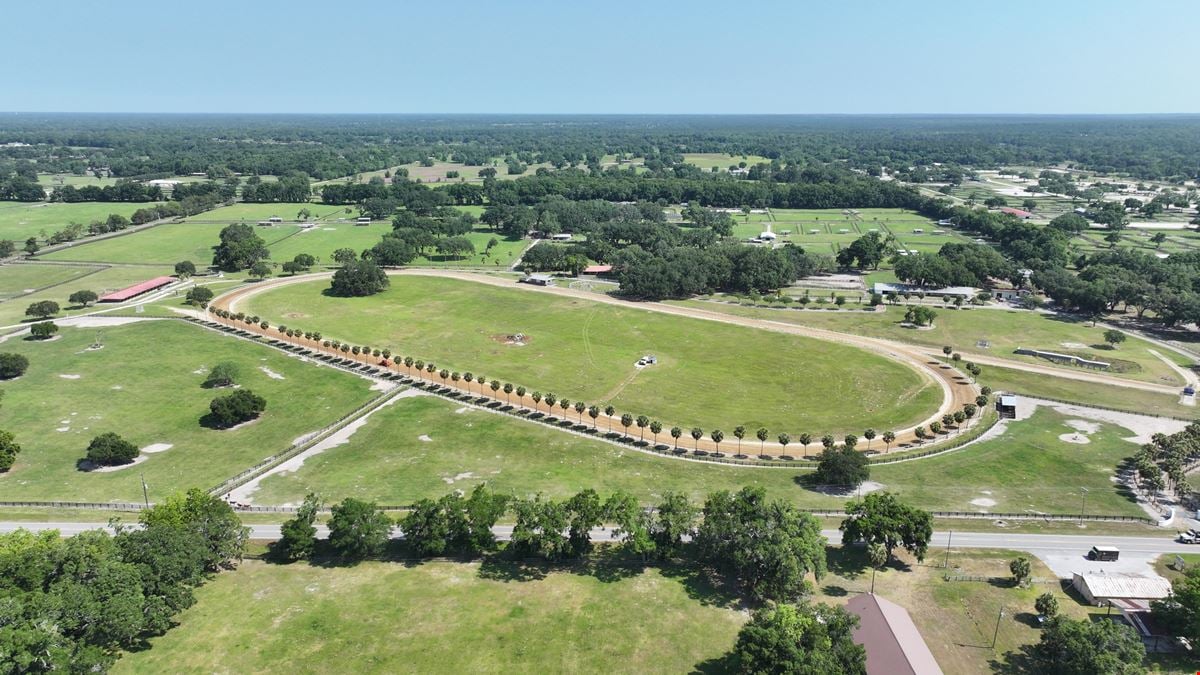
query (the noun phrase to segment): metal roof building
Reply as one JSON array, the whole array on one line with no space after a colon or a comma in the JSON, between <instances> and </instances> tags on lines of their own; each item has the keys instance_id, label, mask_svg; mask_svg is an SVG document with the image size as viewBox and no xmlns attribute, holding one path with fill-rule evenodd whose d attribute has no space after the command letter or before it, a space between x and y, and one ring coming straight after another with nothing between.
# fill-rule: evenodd
<instances>
[{"instance_id":1,"label":"metal roof building","mask_svg":"<svg viewBox=\"0 0 1200 675\"><path fill-rule=\"evenodd\" d=\"M111 293L106 294L98 298L98 302L122 302L130 299L145 293L163 287L177 280L170 276L160 276Z\"/></svg>"},{"instance_id":2,"label":"metal roof building","mask_svg":"<svg viewBox=\"0 0 1200 675\"><path fill-rule=\"evenodd\" d=\"M1120 605L1120 601L1150 600L1165 598L1171 593L1171 584L1162 577L1155 577L1126 573L1116 573L1089 572L1081 574L1077 573L1073 575L1072 584L1092 605L1101 605L1104 601Z\"/></svg>"},{"instance_id":3,"label":"metal roof building","mask_svg":"<svg viewBox=\"0 0 1200 675\"><path fill-rule=\"evenodd\" d=\"M860 617L860 625L854 630L853 641L864 646L866 652L866 672L870 675L941 675L942 671L906 609L874 594L865 593L851 599L846 606L847 611Z\"/></svg>"}]
</instances>

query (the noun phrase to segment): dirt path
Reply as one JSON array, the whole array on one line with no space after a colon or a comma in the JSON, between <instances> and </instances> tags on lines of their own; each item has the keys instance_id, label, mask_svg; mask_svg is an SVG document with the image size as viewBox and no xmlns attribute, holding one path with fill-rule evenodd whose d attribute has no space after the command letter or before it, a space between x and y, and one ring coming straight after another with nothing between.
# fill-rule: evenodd
<instances>
[{"instance_id":1,"label":"dirt path","mask_svg":"<svg viewBox=\"0 0 1200 675\"><path fill-rule=\"evenodd\" d=\"M430 276L456 279L529 292L544 293L601 303L818 339L866 350L907 365L923 376L928 383L941 388L943 396L938 410L919 424L924 426L975 401L979 390L952 367L930 358L911 346L881 340L774 321L737 316L691 307L680 307L654 302L634 303L591 292L559 287L540 287L516 283L509 277L498 277L448 270L409 269L389 272L391 276ZM216 298L210 306L236 312L243 301L267 290L329 277L331 273L323 272L263 282L233 290ZM375 363L409 376L508 403L510 398L486 388L461 382L443 381L431 374L414 372L403 364ZM517 401L523 408L585 422L589 416L548 407L543 403ZM914 427L893 430L897 437L893 447L904 447L917 443ZM681 439L686 447L717 452L718 446L706 438L696 442L689 438ZM327 351L321 344L299 338L289 340L313 350ZM619 416L611 419L601 413L598 422L620 431ZM764 454L776 456L784 454L782 446L774 442L766 444ZM246 330L261 332L257 327L236 324ZM284 340L289 339L272 332L271 337ZM727 452L733 443L726 442L722 449ZM637 433L637 427L631 427L632 433Z\"/></svg>"}]
</instances>

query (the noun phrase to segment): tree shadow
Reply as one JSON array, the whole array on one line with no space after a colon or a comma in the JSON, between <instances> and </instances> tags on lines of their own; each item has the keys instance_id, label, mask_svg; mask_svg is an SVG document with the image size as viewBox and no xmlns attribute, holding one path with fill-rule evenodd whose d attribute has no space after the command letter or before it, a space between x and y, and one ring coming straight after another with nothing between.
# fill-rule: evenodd
<instances>
[{"instance_id":1,"label":"tree shadow","mask_svg":"<svg viewBox=\"0 0 1200 675\"><path fill-rule=\"evenodd\" d=\"M517 582L538 581L546 578L550 570L549 563L512 559L497 555L491 555L483 558L477 575L482 579L505 582Z\"/></svg>"},{"instance_id":2,"label":"tree shadow","mask_svg":"<svg viewBox=\"0 0 1200 675\"><path fill-rule=\"evenodd\" d=\"M1038 614L1031 612L1019 612L1014 615L1014 619L1018 622L1032 628L1039 628L1041 625L1038 620Z\"/></svg>"},{"instance_id":3,"label":"tree shadow","mask_svg":"<svg viewBox=\"0 0 1200 675\"><path fill-rule=\"evenodd\" d=\"M1033 657L1034 644L1023 645L1020 649L1008 652L988 661L991 672L1006 675L1023 675L1040 671ZM982 645L978 648L990 648L986 645Z\"/></svg>"},{"instance_id":4,"label":"tree shadow","mask_svg":"<svg viewBox=\"0 0 1200 675\"><path fill-rule=\"evenodd\" d=\"M737 664L732 651L719 657L714 657L693 665L692 673L702 675L722 675L737 672Z\"/></svg>"},{"instance_id":5,"label":"tree shadow","mask_svg":"<svg viewBox=\"0 0 1200 675\"><path fill-rule=\"evenodd\" d=\"M731 579L701 564L681 564L670 562L663 562L660 567L660 574L664 577L678 581L684 588L689 598L704 605L733 609L741 609L745 607L745 600L740 593Z\"/></svg>"}]
</instances>

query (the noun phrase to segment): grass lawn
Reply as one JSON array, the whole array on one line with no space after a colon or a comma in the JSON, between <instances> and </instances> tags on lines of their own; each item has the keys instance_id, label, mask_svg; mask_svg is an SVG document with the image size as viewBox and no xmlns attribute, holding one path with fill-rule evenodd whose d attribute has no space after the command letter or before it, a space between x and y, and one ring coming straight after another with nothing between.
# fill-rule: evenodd
<instances>
[{"instance_id":1,"label":"grass lawn","mask_svg":"<svg viewBox=\"0 0 1200 675\"><path fill-rule=\"evenodd\" d=\"M1196 416L1197 408L1180 405L1178 396L1121 387L1105 387L1082 381L1046 377L1038 374L998 367L987 367L981 377L983 383L999 391L1008 391L1035 397L1044 397L1089 405L1100 406L1137 413L1149 413L1190 419Z\"/></svg>"},{"instance_id":2,"label":"grass lawn","mask_svg":"<svg viewBox=\"0 0 1200 675\"><path fill-rule=\"evenodd\" d=\"M213 223L170 223L121 236L81 243L41 256L40 260L97 262L121 264L173 266L177 262L190 259L199 267L211 262L213 254L212 247L218 243L220 230L225 226ZM291 229L300 229L293 226L285 226Z\"/></svg>"},{"instance_id":3,"label":"grass lawn","mask_svg":"<svg viewBox=\"0 0 1200 675\"><path fill-rule=\"evenodd\" d=\"M1157 348L1144 340L1130 335L1116 350L1109 350L1103 339L1104 328L1070 316L1046 314L1021 310L979 309L957 310L934 306L937 316L933 330L915 330L902 326L904 306L890 306L882 313L850 312L805 312L751 307L693 300L678 303L704 309L889 339L936 348L949 345L968 359L972 353L1048 366L1057 365L1048 360L1013 354L1018 347L1091 354L1097 358L1113 362L1118 359L1129 363L1127 372L1111 372L1107 374L1162 384L1183 386L1182 378L1148 350L1153 349L1180 364L1187 359L1165 348ZM1064 370L1079 370L1073 366L1061 365ZM986 340L990 346L986 348L977 345Z\"/></svg>"},{"instance_id":4,"label":"grass lawn","mask_svg":"<svg viewBox=\"0 0 1200 675\"><path fill-rule=\"evenodd\" d=\"M46 265L26 264L11 264L0 266L0 301L11 299L37 289L62 284L98 271L103 268L91 266Z\"/></svg>"},{"instance_id":5,"label":"grass lawn","mask_svg":"<svg viewBox=\"0 0 1200 675\"><path fill-rule=\"evenodd\" d=\"M63 318L84 312L93 312L97 308L71 308L67 298L76 290L91 290L100 295L123 288L148 279L160 274L170 274L171 270L167 265L160 268L146 267L113 267L79 278L75 281L64 283L30 294L0 302L0 326L14 325L26 321L25 310L31 303L43 300L51 300L60 304L61 312L51 319Z\"/></svg>"},{"instance_id":6,"label":"grass lawn","mask_svg":"<svg viewBox=\"0 0 1200 675\"><path fill-rule=\"evenodd\" d=\"M290 446L298 436L318 429L349 412L372 396L367 381L341 372L308 364L261 346L236 340L177 321L159 321L96 329L63 328L61 338L48 342L9 339L2 351L26 354L31 364L23 377L4 383L4 404L0 411L0 428L12 431L23 449L14 466L0 481L6 500L138 501L142 498L140 476L144 474L153 500L190 487L207 488ZM222 361L233 361L240 369L240 383L267 399L267 411L259 420L236 429L219 431L201 427L199 420L218 391L201 388L204 370ZM140 447L169 442L173 447L133 467L111 472L84 473L75 468L91 437L113 430ZM104 349L87 350L100 333Z\"/></svg>"},{"instance_id":7,"label":"grass lawn","mask_svg":"<svg viewBox=\"0 0 1200 675\"><path fill-rule=\"evenodd\" d=\"M73 222L87 225L96 220L104 220L111 214L118 214L128 217L139 209L150 207L154 203L118 203L96 202L64 203L34 202L0 202L0 239L8 239L18 243L19 248L28 237L36 237L40 240L62 229Z\"/></svg>"},{"instance_id":8,"label":"grass lawn","mask_svg":"<svg viewBox=\"0 0 1200 675\"><path fill-rule=\"evenodd\" d=\"M264 292L238 307L272 321L320 331L328 336L433 361L450 369L466 371L544 391L659 417L666 423L730 431L738 424L794 433L859 432L866 427L899 427L915 422L937 406L941 391L904 365L848 347L805 338L570 299L449 279L396 277L389 291L367 298L337 298L324 295L327 281L297 284ZM643 354L656 354L659 364L639 370L634 365ZM506 345L507 335L526 334L525 346Z\"/></svg>"},{"instance_id":9,"label":"grass lawn","mask_svg":"<svg viewBox=\"0 0 1200 675\"><path fill-rule=\"evenodd\" d=\"M461 414L459 404L432 397L407 398L374 414L346 444L309 458L298 471L266 478L253 496L255 503L277 505L299 502L307 492L320 492L329 502L355 495L389 505L405 505L424 497L438 497L454 489L468 491L484 481L497 490L564 498L590 486L605 495L617 490L628 491L645 504L653 504L667 491L684 492L697 502L713 491L755 485L806 508L839 508L851 497L825 494L797 486L795 479L803 470L731 467L660 457L555 431L539 424L467 408ZM1064 416L1043 408L1032 419L1012 425L1003 436L945 456L871 468L871 478L915 504L931 510L1074 513L1079 507L1079 487L1089 487L1089 512L1141 516L1140 509L1123 497L1109 478L1118 460L1132 453L1137 447L1119 438L1129 432L1106 424L1087 446L1059 442L1058 435L1070 431ZM996 505L985 508L970 503L978 498L992 499ZM672 442L665 433L659 441Z\"/></svg>"},{"instance_id":10,"label":"grass lawn","mask_svg":"<svg viewBox=\"0 0 1200 675\"><path fill-rule=\"evenodd\" d=\"M699 503L709 492L752 484L762 486L775 494L793 496L825 506L838 506L842 501L798 489L793 480L799 471L734 467L656 457L638 451L557 431L540 424L471 408L463 409L458 403L431 396L404 399L377 412L345 444L309 458L298 471L267 477L253 497L255 503L277 505L300 502L308 492L319 492L332 502L346 496L374 499L385 505L406 505L424 497L437 497L457 488L468 491L483 481L495 489L527 496L540 492L560 499L590 486L605 495L623 489L650 505L669 490L683 492ZM659 441L670 442L669 434L663 432Z\"/></svg>"},{"instance_id":11,"label":"grass lawn","mask_svg":"<svg viewBox=\"0 0 1200 675\"><path fill-rule=\"evenodd\" d=\"M221 207L192 216L186 220L204 222L214 221L226 224L244 221L255 223L276 216L288 221L294 221L299 219L298 213L306 208L312 215L313 220L335 221L339 218L346 218L352 222L358 215L357 209L352 209L352 213L345 213L345 206L333 206L312 202L290 203L252 203L241 202Z\"/></svg>"},{"instance_id":12,"label":"grass lawn","mask_svg":"<svg viewBox=\"0 0 1200 675\"><path fill-rule=\"evenodd\" d=\"M683 153L683 163L691 164L703 170L707 171L714 167L727 171L730 166L737 166L742 162L746 162L747 168L759 163L770 163L771 159L755 155L731 155L727 153Z\"/></svg>"},{"instance_id":13,"label":"grass lawn","mask_svg":"<svg viewBox=\"0 0 1200 675\"><path fill-rule=\"evenodd\" d=\"M122 656L113 672L277 672L300 673L343 672L586 672L682 673L731 649L745 614L723 606L723 597L685 573L652 569L609 577L555 570L526 581L509 576L522 570L504 562L471 563L433 562L415 565L379 562L332 568L302 564L283 566L248 560L236 571L222 574L197 592L198 603L179 616L180 625L151 643L151 649Z\"/></svg>"}]
</instances>

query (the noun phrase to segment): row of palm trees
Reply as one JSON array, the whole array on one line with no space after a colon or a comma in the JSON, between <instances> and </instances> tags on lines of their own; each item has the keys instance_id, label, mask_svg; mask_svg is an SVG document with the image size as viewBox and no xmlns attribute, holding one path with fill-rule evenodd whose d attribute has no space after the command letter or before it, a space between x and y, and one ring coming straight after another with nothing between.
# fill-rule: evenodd
<instances>
[{"instance_id":1,"label":"row of palm trees","mask_svg":"<svg viewBox=\"0 0 1200 675\"><path fill-rule=\"evenodd\" d=\"M631 439L630 427L636 425L639 430L639 441L644 443L646 429L651 432L656 446L664 428L663 424L644 415L623 414L618 418L613 405L600 406L558 397L552 392L529 391L526 387L488 378L480 373L452 371L413 357L394 357L391 350L352 345L324 338L319 332L307 332L281 325L276 328L285 337L313 342L328 350L366 362L372 357L380 360L379 365L390 367L404 366L410 373L426 373L426 379L439 378L443 385L464 383L468 395L473 394L471 384L477 383L479 396L486 396L489 388L493 399L499 400L500 391L504 393L506 403L512 406L512 395L516 395L519 407L526 410L525 397L532 398L534 411L543 403L552 416L557 405L564 417L574 410L578 424L582 425L585 412L591 420L593 430L597 430L600 413L607 417L609 434L614 431L614 423L620 423L624 439ZM930 422L928 432L923 425L913 430L920 443L952 428L961 432L964 423L976 414L978 407L968 403L961 411L944 414L940 421ZM270 325L258 317L213 308L214 315L235 322L240 321L267 331ZM837 440L829 433L817 439L805 432L793 439L804 447L804 456L808 457L808 446L818 439L825 449L836 447ZM875 429L869 428L862 433L868 452L875 438L880 437L888 453L896 438L894 431L885 431L880 436ZM760 443L760 455L765 455L765 444L771 434L767 428L761 426L753 434ZM739 424L732 432L737 441L737 456L743 456L742 444L748 430ZM720 448L726 437L721 429L713 429L708 435L720 457ZM703 429L694 426L689 433L694 442L693 451L699 453L699 442L706 435ZM677 451L684 428L676 426L668 430ZM794 441L788 433L780 433L775 438L785 450ZM852 433L843 438L844 446L854 449L860 439ZM976 402L980 406L987 404L982 395Z\"/></svg>"}]
</instances>

